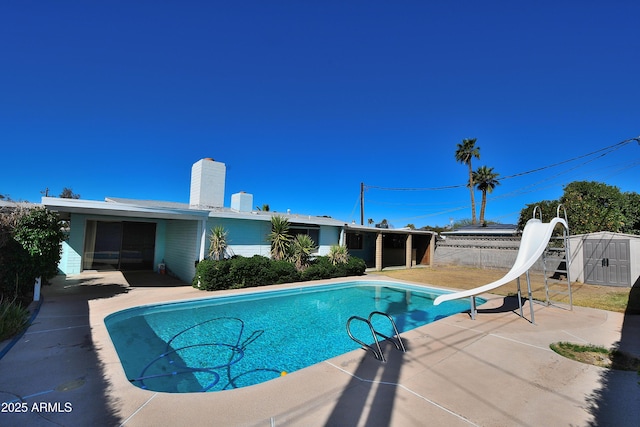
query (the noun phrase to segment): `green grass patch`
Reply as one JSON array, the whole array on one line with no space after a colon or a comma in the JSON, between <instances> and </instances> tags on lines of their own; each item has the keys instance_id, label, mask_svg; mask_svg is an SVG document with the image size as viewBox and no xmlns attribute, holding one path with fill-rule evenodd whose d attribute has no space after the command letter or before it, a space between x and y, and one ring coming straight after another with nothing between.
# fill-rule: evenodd
<instances>
[{"instance_id":1,"label":"green grass patch","mask_svg":"<svg viewBox=\"0 0 640 427\"><path fill-rule=\"evenodd\" d=\"M630 371L637 371L640 375L640 358L615 349L608 349L601 346L578 344L566 342L557 342L550 345L552 350L562 356L576 361L606 368Z\"/></svg>"}]
</instances>

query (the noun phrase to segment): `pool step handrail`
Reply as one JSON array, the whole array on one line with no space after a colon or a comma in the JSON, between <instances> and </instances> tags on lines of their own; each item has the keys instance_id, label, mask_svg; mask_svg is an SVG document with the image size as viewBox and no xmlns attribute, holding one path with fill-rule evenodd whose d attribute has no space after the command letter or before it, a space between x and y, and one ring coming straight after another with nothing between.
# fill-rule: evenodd
<instances>
[{"instance_id":1,"label":"pool step handrail","mask_svg":"<svg viewBox=\"0 0 640 427\"><path fill-rule=\"evenodd\" d=\"M347 332L350 338L362 346L363 349L367 350L372 352L377 359L382 361L382 363L386 361L383 354L378 341L375 330L369 320L359 316L351 316L347 321ZM355 320L362 321L368 325L371 331L372 335L376 348L375 348L368 344L355 337L352 333L350 327L352 321Z\"/></svg>"},{"instance_id":2,"label":"pool step handrail","mask_svg":"<svg viewBox=\"0 0 640 427\"><path fill-rule=\"evenodd\" d=\"M363 349L371 351L377 359L383 362L386 362L386 360L380 346L378 336L382 337L387 340L392 342L397 349L406 353L406 348L398 331L395 323L392 317L386 313L378 311L370 312L368 319L358 316L352 316L348 319L346 327L349 337L356 342L361 345ZM375 346L375 348L359 339L354 336L351 331L351 321L356 320L366 323L371 331ZM386 336L374 328L371 319L377 315L386 317L391 323L394 333L393 337Z\"/></svg>"},{"instance_id":3,"label":"pool step handrail","mask_svg":"<svg viewBox=\"0 0 640 427\"><path fill-rule=\"evenodd\" d=\"M378 315L386 317L390 322L392 326L394 333L394 337L389 337L385 335L374 329L376 334L393 343L397 350L401 351L406 353L406 349L398 331L395 322L392 317L388 314L380 311L375 311L370 314L368 319L371 324L373 315Z\"/></svg>"}]
</instances>

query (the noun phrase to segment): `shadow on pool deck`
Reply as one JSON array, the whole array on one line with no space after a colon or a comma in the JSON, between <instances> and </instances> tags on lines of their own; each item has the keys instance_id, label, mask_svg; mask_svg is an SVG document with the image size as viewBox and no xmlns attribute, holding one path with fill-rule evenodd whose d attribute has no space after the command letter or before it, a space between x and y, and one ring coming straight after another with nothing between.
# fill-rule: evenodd
<instances>
[{"instance_id":1,"label":"shadow on pool deck","mask_svg":"<svg viewBox=\"0 0 640 427\"><path fill-rule=\"evenodd\" d=\"M91 300L106 299L128 292L128 287L119 274L113 273L113 281L105 280L105 276L88 274L65 280L63 276L55 278L50 285L43 286L41 305L34 304L31 308L40 310L30 327L0 361L0 376L2 383L0 394L2 402L16 403L27 409L25 413L0 413L0 425L6 426L97 425L118 425L118 418L114 409L108 402L107 394L110 382L102 364L98 360L96 349L102 343L93 342L89 317L89 304ZM0 348L12 343L7 340Z\"/></svg>"}]
</instances>

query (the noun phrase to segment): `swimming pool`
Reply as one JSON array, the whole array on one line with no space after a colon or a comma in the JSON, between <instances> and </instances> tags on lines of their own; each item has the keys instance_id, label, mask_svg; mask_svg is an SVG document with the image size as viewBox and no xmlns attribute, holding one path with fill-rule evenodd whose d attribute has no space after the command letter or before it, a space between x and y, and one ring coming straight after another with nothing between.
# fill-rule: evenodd
<instances>
[{"instance_id":1,"label":"swimming pool","mask_svg":"<svg viewBox=\"0 0 640 427\"><path fill-rule=\"evenodd\" d=\"M446 291L395 282L363 281L350 281L338 284L307 286L209 298L196 300L136 307L111 314L104 320L128 379L136 386L155 391L178 393L216 391L244 387L270 380L361 347L347 336L346 323L351 316L368 317L372 311L382 311L392 316L400 333L469 309L469 300L450 301L434 308L432 301ZM363 341L372 343L371 333L365 323L352 324L352 333ZM393 332L387 319L373 319L374 327L385 335L392 336Z\"/></svg>"}]
</instances>

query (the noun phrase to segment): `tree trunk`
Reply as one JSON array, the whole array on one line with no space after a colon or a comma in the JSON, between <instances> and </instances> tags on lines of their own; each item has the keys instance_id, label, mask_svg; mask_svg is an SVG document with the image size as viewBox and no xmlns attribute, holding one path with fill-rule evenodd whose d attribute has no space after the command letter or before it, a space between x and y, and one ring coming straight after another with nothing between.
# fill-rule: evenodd
<instances>
[{"instance_id":1,"label":"tree trunk","mask_svg":"<svg viewBox=\"0 0 640 427\"><path fill-rule=\"evenodd\" d=\"M472 221L473 226L477 223L476 218L476 210L474 193L473 174L471 162L471 160L470 159L468 164L469 168L469 186L471 199Z\"/></svg>"}]
</instances>

